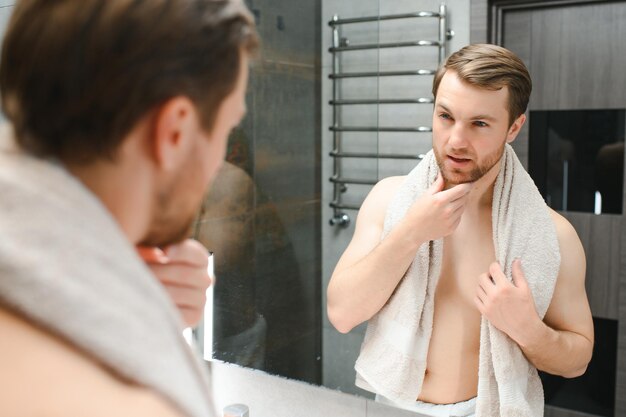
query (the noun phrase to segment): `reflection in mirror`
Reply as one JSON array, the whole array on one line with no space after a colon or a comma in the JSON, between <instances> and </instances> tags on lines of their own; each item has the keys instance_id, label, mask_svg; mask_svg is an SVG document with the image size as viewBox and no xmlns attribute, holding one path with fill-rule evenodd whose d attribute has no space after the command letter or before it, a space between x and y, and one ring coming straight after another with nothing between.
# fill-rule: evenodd
<instances>
[{"instance_id":1,"label":"reflection in mirror","mask_svg":"<svg viewBox=\"0 0 626 417\"><path fill-rule=\"evenodd\" d=\"M222 360L372 398L372 394L356 387L354 365L364 334L363 326L346 335L337 332L327 319L325 292L333 268L353 233L354 222L345 231L330 227L332 193L329 178L334 174L329 154L332 150L331 117L330 43L331 29L328 24L335 13L345 18L439 10L441 1L427 0L379 4L379 0L300 0L277 2L251 0L247 2L256 18L263 45L262 53L251 69L247 100L248 115L231 138L226 162L205 201L197 223L196 236L214 254L217 280L214 290L213 325L213 357ZM430 96L432 75L409 74L384 78L374 77L342 80L344 98L377 100L386 98L406 101L382 106L374 103L345 106L342 110L342 123L360 126L407 126L404 132L345 132L344 151L358 153L404 153L412 155L411 159L343 159L346 175L373 180L409 172L416 163L415 155L424 154L432 147L430 133L410 131L411 127L431 124L432 104L416 100ZM439 61L439 48L432 46L347 52L342 58L341 71L356 72L435 70ZM344 28L344 37L354 43L391 43L404 40L435 39L439 36L438 18L425 19L401 19L383 23L376 21ZM469 40L468 7L466 0L451 0L447 2L452 22L456 18L455 37L448 46L453 50ZM358 206L372 186L346 184L346 203ZM356 210L348 213L355 220Z\"/></svg>"},{"instance_id":2,"label":"reflection in mirror","mask_svg":"<svg viewBox=\"0 0 626 417\"><path fill-rule=\"evenodd\" d=\"M622 214L624 158L625 111L616 109L604 110L554 110L530 111L529 171L549 206L557 210L587 212L598 214Z\"/></svg>"},{"instance_id":3,"label":"reflection in mirror","mask_svg":"<svg viewBox=\"0 0 626 417\"><path fill-rule=\"evenodd\" d=\"M432 134L414 128L432 124L431 76L408 74L420 69L436 69L439 60L437 49L401 47L344 50L337 69L332 63L330 21L335 14L340 18L390 15L439 9L440 2L428 0L384 2L376 0L296 0L288 2L249 0L264 43L264 51L252 69L248 98L248 117L232 137L226 163L212 193L206 197L196 235L216 255L218 282L215 289L214 356L220 359L372 398L374 394L356 387L354 366L366 333L364 323L344 334L337 331L326 317L326 290L334 268L354 233L356 211L376 180L409 173L416 163L415 156L426 154L432 147ZM337 40L339 47L429 39L439 28L423 21L377 19L361 26L348 24ZM447 0L449 25L456 35L449 41L449 53L470 43L469 1ZM596 166L606 166L623 157L623 141L610 140L597 149ZM338 195L348 208L341 208L351 220L345 229L327 225L337 213L331 207ZM341 168L336 169L337 151L331 125L373 129L341 132ZM555 404L561 404L573 390L550 387L545 392ZM609 201L611 195L598 188L603 198L602 211L621 213L617 200ZM375 77L351 77L334 84L332 72L375 73ZM395 155L407 153L413 159L371 158L371 154ZM346 181L337 188L328 180L335 175L358 181ZM562 157L576 150L566 145L557 148ZM439 351L439 363L451 362L444 348ZM460 319L477 324L476 315L459 314ZM514 43L522 37L506 35L511 48L523 46ZM527 142L518 140L516 151L527 153ZM449 332L457 336L467 332L467 325ZM474 245L490 245L488 236ZM595 370L612 366L608 360ZM526 25L507 25L527 31ZM334 97L333 86L342 88ZM624 124L622 114L617 129ZM380 76L387 71L395 76Z\"/></svg>"},{"instance_id":4,"label":"reflection in mirror","mask_svg":"<svg viewBox=\"0 0 626 417\"><path fill-rule=\"evenodd\" d=\"M250 172L251 153L245 142L243 131L239 130L231 140L227 158L211 190L206 197L196 224L196 238L214 252L217 279L214 289L212 358L314 383L319 383L319 363L317 321L318 312L315 300L317 296L310 285L303 285L303 276L289 232L285 226L280 208L255 184ZM293 206L286 209L298 211L298 207Z\"/></svg>"}]
</instances>

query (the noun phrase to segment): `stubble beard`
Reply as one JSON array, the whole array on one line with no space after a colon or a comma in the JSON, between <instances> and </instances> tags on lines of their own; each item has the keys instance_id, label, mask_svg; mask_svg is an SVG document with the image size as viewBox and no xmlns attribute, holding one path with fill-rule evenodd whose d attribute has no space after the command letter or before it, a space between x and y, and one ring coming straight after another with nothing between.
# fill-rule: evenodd
<instances>
[{"instance_id":1,"label":"stubble beard","mask_svg":"<svg viewBox=\"0 0 626 417\"><path fill-rule=\"evenodd\" d=\"M487 174L500 160L504 151L505 143L501 147L485 158L484 162L476 166L468 172L464 173L463 171L456 169L448 170L442 162L446 156L446 154L442 155L435 149L435 156L437 164L444 180L446 188L465 183L472 183L477 181ZM472 155L466 154L465 156L470 156Z\"/></svg>"}]
</instances>

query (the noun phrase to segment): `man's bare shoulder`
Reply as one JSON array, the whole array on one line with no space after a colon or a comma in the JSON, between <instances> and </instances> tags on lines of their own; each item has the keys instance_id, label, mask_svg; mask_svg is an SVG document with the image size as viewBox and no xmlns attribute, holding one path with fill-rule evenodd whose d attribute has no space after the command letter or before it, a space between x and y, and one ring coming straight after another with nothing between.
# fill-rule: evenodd
<instances>
[{"instance_id":1,"label":"man's bare shoulder","mask_svg":"<svg viewBox=\"0 0 626 417\"><path fill-rule=\"evenodd\" d=\"M93 361L69 345L11 312L0 307L0 367L0 414L15 417L38 415L50 417L68 417L89 415L94 417L119 416L182 417L169 404L152 392L144 388L131 385L117 378Z\"/></svg>"},{"instance_id":2,"label":"man's bare shoulder","mask_svg":"<svg viewBox=\"0 0 626 417\"><path fill-rule=\"evenodd\" d=\"M372 188L366 199L366 203L375 205L380 208L382 207L386 208L388 204L404 182L407 176L391 176L393 177L388 177L381 180Z\"/></svg>"},{"instance_id":3,"label":"man's bare shoulder","mask_svg":"<svg viewBox=\"0 0 626 417\"><path fill-rule=\"evenodd\" d=\"M373 190L388 197L388 199L391 199L405 181L407 176L392 176L383 179L378 182L375 186Z\"/></svg>"},{"instance_id":4,"label":"man's bare shoulder","mask_svg":"<svg viewBox=\"0 0 626 417\"><path fill-rule=\"evenodd\" d=\"M549 209L552 220L555 226L561 254L561 270L563 271L564 267L570 270L582 269L584 278L585 264L586 266L585 255L583 247L579 237L575 229L567 219L553 209Z\"/></svg>"},{"instance_id":5,"label":"man's bare shoulder","mask_svg":"<svg viewBox=\"0 0 626 417\"><path fill-rule=\"evenodd\" d=\"M377 224L382 224L389 203L400 187L404 182L407 176L394 176L382 179L375 185L369 193L360 209L358 217L362 221L374 222Z\"/></svg>"},{"instance_id":6,"label":"man's bare shoulder","mask_svg":"<svg viewBox=\"0 0 626 417\"><path fill-rule=\"evenodd\" d=\"M567 219L556 211L550 208L549 207L549 211L556 230L559 241L569 239L574 239L580 241L577 233L575 229Z\"/></svg>"}]
</instances>

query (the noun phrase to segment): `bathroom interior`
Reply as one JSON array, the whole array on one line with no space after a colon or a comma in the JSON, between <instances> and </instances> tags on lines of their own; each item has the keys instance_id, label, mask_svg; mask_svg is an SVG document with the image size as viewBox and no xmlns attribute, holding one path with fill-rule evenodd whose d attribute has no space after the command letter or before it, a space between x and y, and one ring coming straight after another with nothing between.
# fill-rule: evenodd
<instances>
[{"instance_id":1,"label":"bathroom interior","mask_svg":"<svg viewBox=\"0 0 626 417\"><path fill-rule=\"evenodd\" d=\"M431 148L432 73L448 54L470 43L496 43L511 49L526 62L534 82L527 123L512 146L548 203L575 226L587 255L586 287L594 319L596 337L593 360L584 376L569 380L543 374L547 417L626 416L626 225L623 221L624 191L624 139L626 132L626 1L575 0L245 0L255 18L263 45L251 67L247 98L247 116L231 136L225 164L203 204L194 227L194 236L214 253L216 281L202 327L195 332L206 358L212 362L213 388L217 407L239 402L249 406L251 416L409 416L414 414L374 402L373 395L354 386L354 365L366 329L364 324L343 335L333 328L326 315L326 288L335 265L353 235L358 209L374 183L386 177L407 174ZM0 25L4 28L15 1L0 0Z\"/></svg>"}]
</instances>

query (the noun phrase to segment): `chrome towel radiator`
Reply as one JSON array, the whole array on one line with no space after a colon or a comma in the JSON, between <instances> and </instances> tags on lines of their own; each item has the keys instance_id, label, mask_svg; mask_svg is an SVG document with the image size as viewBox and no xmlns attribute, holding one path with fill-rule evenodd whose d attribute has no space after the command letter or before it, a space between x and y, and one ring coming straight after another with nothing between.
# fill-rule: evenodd
<instances>
[{"instance_id":1,"label":"chrome towel radiator","mask_svg":"<svg viewBox=\"0 0 626 417\"><path fill-rule=\"evenodd\" d=\"M332 71L329 77L332 81L332 98L329 103L333 107L331 132L333 137L333 146L330 155L333 159L333 174L330 180L333 184L333 201L329 204L333 211L333 216L330 220L330 226L348 227L351 218L343 210L359 210L359 206L342 203L342 194L347 191L347 184L373 185L378 181L344 177L341 167L341 158L392 159L409 159L420 160L424 155L385 153L362 153L342 151L341 136L343 132L431 132L433 127L427 126L406 127L364 126L344 126L340 124L340 107L350 105L423 104L433 104L433 98L395 99L357 99L345 100L340 98L341 79L355 78L406 76L433 76L437 69L418 69L406 71L342 72L340 66L340 54L350 51L407 47L434 47L439 49L439 63L443 62L447 55L447 42L454 34L447 26L447 8L445 4L441 4L438 12L423 11L411 13L342 19L335 14L329 24L332 30L332 46L328 49L332 56ZM431 18L438 19L438 39L382 43L350 45L346 39L341 37L341 29L342 25L410 18Z\"/></svg>"}]
</instances>

